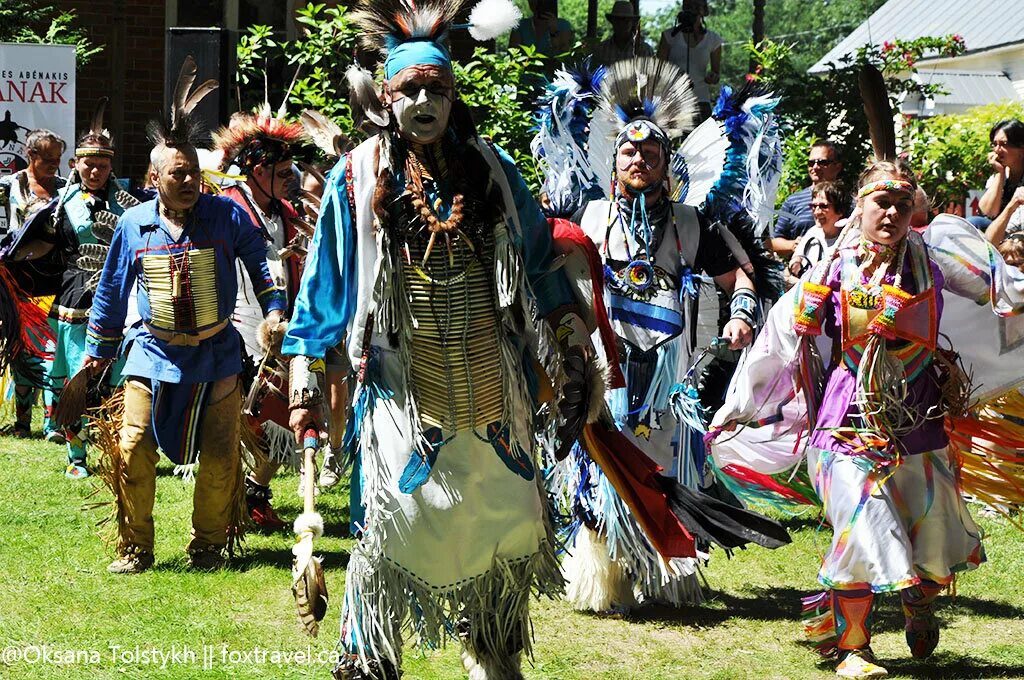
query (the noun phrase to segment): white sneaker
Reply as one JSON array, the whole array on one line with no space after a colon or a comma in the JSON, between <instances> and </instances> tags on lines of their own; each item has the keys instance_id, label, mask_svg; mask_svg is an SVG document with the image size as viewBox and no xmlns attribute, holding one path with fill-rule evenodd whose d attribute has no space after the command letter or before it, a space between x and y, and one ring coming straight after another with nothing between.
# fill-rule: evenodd
<instances>
[{"instance_id":1,"label":"white sneaker","mask_svg":"<svg viewBox=\"0 0 1024 680\"><path fill-rule=\"evenodd\" d=\"M875 663L875 659L870 649L850 650L837 667L836 676L844 678L853 678L859 680L868 680L888 676L887 670Z\"/></svg>"},{"instance_id":2,"label":"white sneaker","mask_svg":"<svg viewBox=\"0 0 1024 680\"><path fill-rule=\"evenodd\" d=\"M318 485L324 489L329 489L338 484L343 473L339 465L338 457L329 450L325 452L323 465L318 480Z\"/></svg>"}]
</instances>

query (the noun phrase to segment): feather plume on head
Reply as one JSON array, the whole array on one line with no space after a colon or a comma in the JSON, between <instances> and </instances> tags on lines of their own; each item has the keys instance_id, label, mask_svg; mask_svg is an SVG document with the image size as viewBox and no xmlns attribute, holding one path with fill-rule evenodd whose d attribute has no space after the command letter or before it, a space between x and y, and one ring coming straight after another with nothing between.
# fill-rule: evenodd
<instances>
[{"instance_id":1,"label":"feather plume on head","mask_svg":"<svg viewBox=\"0 0 1024 680\"><path fill-rule=\"evenodd\" d=\"M76 158L87 156L99 156L112 158L114 154L112 136L111 132L104 127L104 118L106 107L109 101L109 97L101 97L91 117L89 129L79 137L74 154Z\"/></svg>"},{"instance_id":2,"label":"feather plume on head","mask_svg":"<svg viewBox=\"0 0 1024 680\"><path fill-rule=\"evenodd\" d=\"M214 133L214 146L222 151L224 166L235 162L244 173L250 173L257 165L274 164L291 159L291 146L306 141L306 136L303 126L298 123L292 123L272 114L269 105L265 103L256 113L235 116L229 125L221 128Z\"/></svg>"},{"instance_id":3,"label":"feather plume on head","mask_svg":"<svg viewBox=\"0 0 1024 680\"><path fill-rule=\"evenodd\" d=\"M669 157L673 143L694 128L698 109L690 78L670 62L650 57L643 57L616 62L610 67L602 82L599 104L593 120L589 140L589 155L592 167L603 177L610 177L614 156L618 148L625 142L639 143L649 139L661 143Z\"/></svg>"},{"instance_id":4,"label":"feather plume on head","mask_svg":"<svg viewBox=\"0 0 1024 680\"><path fill-rule=\"evenodd\" d=\"M473 38L480 41L491 40L512 29L522 16L511 0L481 0L472 10L467 24L454 24L455 19L467 5L466 0L364 0L352 15L353 20L362 30L361 44L370 49L385 53L385 76L388 80L403 68L414 65L431 64L451 69L451 58L445 45L449 31L453 29L468 29Z\"/></svg>"},{"instance_id":5,"label":"feather plume on head","mask_svg":"<svg viewBox=\"0 0 1024 680\"><path fill-rule=\"evenodd\" d=\"M196 147L202 144L204 131L202 122L192 113L200 101L218 87L218 82L213 79L207 80L192 91L197 73L197 66L193 57L189 54L183 62L174 91L168 116L161 120L152 120L147 126L147 135L154 147L164 146L171 147Z\"/></svg>"}]
</instances>

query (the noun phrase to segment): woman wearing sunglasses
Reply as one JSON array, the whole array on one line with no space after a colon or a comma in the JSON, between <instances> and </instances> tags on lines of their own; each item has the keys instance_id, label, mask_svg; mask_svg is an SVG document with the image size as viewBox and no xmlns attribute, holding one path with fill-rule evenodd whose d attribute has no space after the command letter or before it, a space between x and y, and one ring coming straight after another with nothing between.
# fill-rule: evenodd
<instances>
[{"instance_id":1,"label":"woman wearing sunglasses","mask_svg":"<svg viewBox=\"0 0 1024 680\"><path fill-rule=\"evenodd\" d=\"M812 188L810 207L815 224L798 241L786 272L787 287L793 286L806 270L824 258L825 253L835 242L840 232L841 226L840 221L848 217L850 213L850 198L840 183L828 181L815 184Z\"/></svg>"}]
</instances>

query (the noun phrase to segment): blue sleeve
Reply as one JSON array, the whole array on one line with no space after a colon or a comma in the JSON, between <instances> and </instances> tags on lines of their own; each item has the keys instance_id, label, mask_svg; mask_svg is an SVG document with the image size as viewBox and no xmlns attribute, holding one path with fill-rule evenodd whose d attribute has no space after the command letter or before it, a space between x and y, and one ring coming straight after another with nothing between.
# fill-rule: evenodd
<instances>
[{"instance_id":1,"label":"blue sleeve","mask_svg":"<svg viewBox=\"0 0 1024 680\"><path fill-rule=\"evenodd\" d=\"M234 230L234 249L236 257L241 260L247 271L255 293L264 315L273 310L287 311L287 303L284 292L276 286L270 274L266 256L267 245L261 233L243 209L232 201L229 207L232 226Z\"/></svg>"},{"instance_id":2,"label":"blue sleeve","mask_svg":"<svg viewBox=\"0 0 1024 680\"><path fill-rule=\"evenodd\" d=\"M282 348L284 354L323 358L328 350L343 340L355 311L358 287L357 240L356 231L349 201L345 170L349 159L345 156L328 176L316 230L309 248L300 286Z\"/></svg>"},{"instance_id":3,"label":"blue sleeve","mask_svg":"<svg viewBox=\"0 0 1024 680\"><path fill-rule=\"evenodd\" d=\"M87 355L99 358L115 358L122 341L129 297L136 280L135 257L125 232L132 226L126 226L125 220L121 217L115 230L93 300L87 329L86 348Z\"/></svg>"},{"instance_id":4,"label":"blue sleeve","mask_svg":"<svg viewBox=\"0 0 1024 680\"><path fill-rule=\"evenodd\" d=\"M794 235L795 225L793 221L794 199L797 194L793 194L786 198L781 207L779 218L773 229L773 237L789 239L795 239Z\"/></svg>"},{"instance_id":5,"label":"blue sleeve","mask_svg":"<svg viewBox=\"0 0 1024 680\"><path fill-rule=\"evenodd\" d=\"M549 271L554 257L553 241L549 225L511 158L499 147L494 147L499 158L512 192L522 231L516 244L526 270L526 277L536 298L538 316L544 317L560 306L576 303L576 299L562 270Z\"/></svg>"}]
</instances>

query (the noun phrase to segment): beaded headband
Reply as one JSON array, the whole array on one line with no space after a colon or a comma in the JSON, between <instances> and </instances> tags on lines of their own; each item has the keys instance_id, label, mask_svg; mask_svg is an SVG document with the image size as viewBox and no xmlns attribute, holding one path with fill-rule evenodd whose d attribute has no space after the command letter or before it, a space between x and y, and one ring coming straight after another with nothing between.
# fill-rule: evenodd
<instances>
[{"instance_id":1,"label":"beaded headband","mask_svg":"<svg viewBox=\"0 0 1024 680\"><path fill-rule=\"evenodd\" d=\"M74 156L77 158L91 156L99 156L113 158L114 156L114 151L112 148L96 147L79 147L75 149Z\"/></svg>"},{"instance_id":2,"label":"beaded headband","mask_svg":"<svg viewBox=\"0 0 1024 680\"><path fill-rule=\"evenodd\" d=\"M909 182L902 180L887 179L868 183L861 188L858 192L858 198L862 198L877 191L897 191L912 194L914 193L914 186Z\"/></svg>"}]
</instances>

